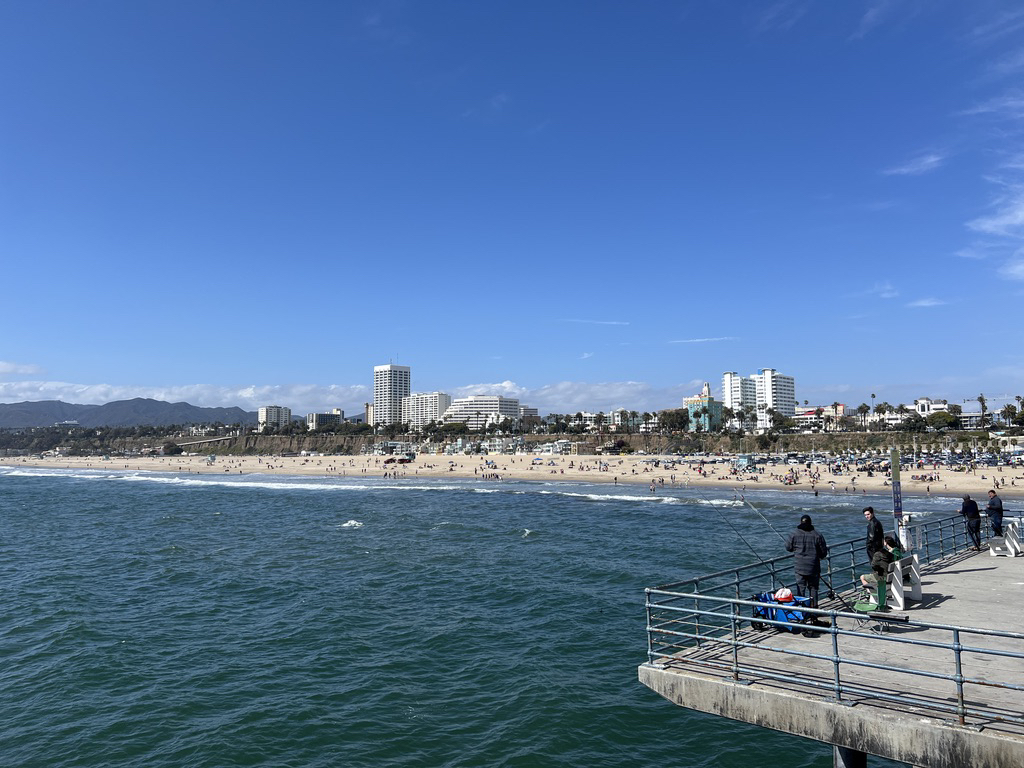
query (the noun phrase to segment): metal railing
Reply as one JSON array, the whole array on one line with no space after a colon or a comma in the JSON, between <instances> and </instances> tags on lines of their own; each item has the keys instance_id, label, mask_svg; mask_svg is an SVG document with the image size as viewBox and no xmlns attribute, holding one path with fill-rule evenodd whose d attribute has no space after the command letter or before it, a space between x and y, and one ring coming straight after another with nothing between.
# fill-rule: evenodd
<instances>
[{"instance_id":1,"label":"metal railing","mask_svg":"<svg viewBox=\"0 0 1024 768\"><path fill-rule=\"evenodd\" d=\"M820 620L812 626L760 615L767 604L751 598L749 592L762 592L769 581L774 591L792 571L791 556L784 556L669 585L646 589L648 664L660 666L683 664L737 679L766 678L828 692L837 702L854 698L888 701L954 716L962 725L969 721L1024 724L1024 633L941 624L900 615L898 624L882 614L864 614L848 610L800 608L803 617ZM964 521L958 515L909 526L908 534L922 565L955 555L969 548ZM854 585L854 569L868 562L856 552L864 547L862 538L833 546L823 578L830 590L848 591ZM765 642L765 633L751 624L830 635L828 653ZM966 690L976 686L1002 690L1009 701L993 703L992 695L971 697ZM884 650L897 651L901 659L899 665L874 661ZM944 680L950 687L938 686L939 693L925 693L929 686L914 686L915 681ZM898 633L860 631L866 622L880 629L890 624L901 629ZM796 657L797 665L765 662L776 655ZM884 675L865 675L863 670L877 670Z\"/></svg>"}]
</instances>

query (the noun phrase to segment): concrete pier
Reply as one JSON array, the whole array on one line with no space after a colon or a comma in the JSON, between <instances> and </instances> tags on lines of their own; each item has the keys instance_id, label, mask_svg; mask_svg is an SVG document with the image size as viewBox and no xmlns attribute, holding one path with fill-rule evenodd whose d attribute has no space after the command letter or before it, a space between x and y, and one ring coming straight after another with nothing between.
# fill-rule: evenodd
<instances>
[{"instance_id":1,"label":"concrete pier","mask_svg":"<svg viewBox=\"0 0 1024 768\"><path fill-rule=\"evenodd\" d=\"M824 633L815 638L743 627L738 638L753 645L737 650L742 679L732 679L733 647L707 641L657 658L639 668L640 682L680 706L834 744L836 766L866 766L866 755L877 755L924 768L1019 768L1024 765L1024 725L1001 719L1024 713L1024 691L979 684L965 684L964 702L979 712L962 723L948 709L957 703L956 682L919 674L923 671L955 675L954 652L949 648L886 642L885 637L899 636L950 645L951 632L893 623L885 632L864 637L839 635L841 657L886 666L887 670L841 663L839 685L857 685L863 692L837 699L828 689L836 684L831 634ZM1024 558L997 558L985 552L960 554L922 568L923 601L911 604L906 613L913 619L940 624L1024 633ZM1024 663L1021 659L962 652L962 676L1004 684L1024 685ZM1019 640L987 636L966 635L959 641L966 647L1017 652L1024 650ZM772 648L806 651L826 658L813 659L772 652ZM840 629L855 629L852 619L839 619ZM872 692L896 695L896 701L873 697ZM843 606L832 600L821 607L843 611ZM768 674L789 676L790 680L773 679Z\"/></svg>"}]
</instances>

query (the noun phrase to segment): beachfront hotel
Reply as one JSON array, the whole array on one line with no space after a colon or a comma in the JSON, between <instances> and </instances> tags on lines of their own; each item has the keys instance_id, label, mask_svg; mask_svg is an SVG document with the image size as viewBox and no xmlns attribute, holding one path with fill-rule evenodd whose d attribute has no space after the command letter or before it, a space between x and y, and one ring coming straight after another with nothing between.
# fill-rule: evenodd
<instances>
[{"instance_id":1,"label":"beachfront hotel","mask_svg":"<svg viewBox=\"0 0 1024 768\"><path fill-rule=\"evenodd\" d=\"M402 400L411 394L411 369L407 366L387 364L374 366L374 380L373 423L385 426L402 422Z\"/></svg>"},{"instance_id":2,"label":"beachfront hotel","mask_svg":"<svg viewBox=\"0 0 1024 768\"><path fill-rule=\"evenodd\" d=\"M416 428L424 426L432 422L441 422L447 409L452 405L452 396L442 392L434 392L430 393L415 393L401 399L401 422L408 424L410 428Z\"/></svg>"},{"instance_id":3,"label":"beachfront hotel","mask_svg":"<svg viewBox=\"0 0 1024 768\"><path fill-rule=\"evenodd\" d=\"M507 418L516 422L520 417L520 404L518 399L494 395L474 395L466 397L454 399L444 414L444 423L465 423L469 429L477 430L491 423L499 423Z\"/></svg>"},{"instance_id":4,"label":"beachfront hotel","mask_svg":"<svg viewBox=\"0 0 1024 768\"><path fill-rule=\"evenodd\" d=\"M771 428L770 408L784 418L794 418L796 411L795 382L793 377L783 375L774 369L767 368L746 377L741 377L735 372L727 372L723 374L723 405L736 413L742 412L748 406L753 408L757 418L756 429L763 431ZM740 426L739 418L730 420L730 426Z\"/></svg>"},{"instance_id":5,"label":"beachfront hotel","mask_svg":"<svg viewBox=\"0 0 1024 768\"><path fill-rule=\"evenodd\" d=\"M709 382L705 382L699 395L690 396L683 399L683 407L688 411L690 419L690 429L708 432L718 429L722 422L722 415L723 403L714 399L711 394Z\"/></svg>"}]
</instances>

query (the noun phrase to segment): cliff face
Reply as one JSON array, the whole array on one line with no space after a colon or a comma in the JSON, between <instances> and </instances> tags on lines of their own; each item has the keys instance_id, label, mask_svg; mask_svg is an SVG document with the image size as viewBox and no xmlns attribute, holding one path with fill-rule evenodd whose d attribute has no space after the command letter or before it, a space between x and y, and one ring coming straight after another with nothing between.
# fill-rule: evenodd
<instances>
[{"instance_id":1,"label":"cliff face","mask_svg":"<svg viewBox=\"0 0 1024 768\"><path fill-rule=\"evenodd\" d=\"M316 452L314 453L349 455L359 454L364 445L373 445L373 437L324 435L273 435L269 436L255 435L243 435L243 436L210 440L181 440L177 443L188 453L235 455L279 455L285 453Z\"/></svg>"}]
</instances>

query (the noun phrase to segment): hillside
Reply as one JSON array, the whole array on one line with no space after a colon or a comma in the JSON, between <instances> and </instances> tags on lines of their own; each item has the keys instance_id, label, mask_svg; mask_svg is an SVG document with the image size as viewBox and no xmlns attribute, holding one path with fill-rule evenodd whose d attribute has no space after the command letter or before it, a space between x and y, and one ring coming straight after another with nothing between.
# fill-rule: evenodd
<instances>
[{"instance_id":1,"label":"hillside","mask_svg":"<svg viewBox=\"0 0 1024 768\"><path fill-rule=\"evenodd\" d=\"M144 398L129 399L100 405L70 404L59 401L31 401L9 404L0 404L0 428L46 427L67 421L77 421L82 427L114 427L159 426L221 423L232 424L255 425L258 415L237 407L225 408L209 408L194 406L185 402L173 403Z\"/></svg>"}]
</instances>

